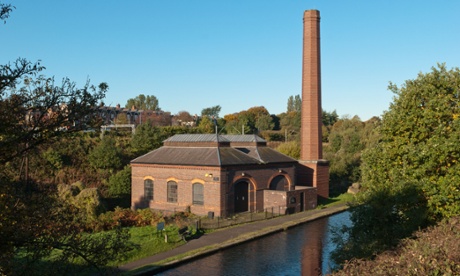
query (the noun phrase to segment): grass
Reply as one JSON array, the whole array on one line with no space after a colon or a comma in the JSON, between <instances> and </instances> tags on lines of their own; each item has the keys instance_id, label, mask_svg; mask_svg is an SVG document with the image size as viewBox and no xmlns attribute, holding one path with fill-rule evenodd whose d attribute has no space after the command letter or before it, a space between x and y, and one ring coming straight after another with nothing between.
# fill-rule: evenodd
<instances>
[{"instance_id":1,"label":"grass","mask_svg":"<svg viewBox=\"0 0 460 276\"><path fill-rule=\"evenodd\" d=\"M168 251L185 243L178 234L178 228L174 226L169 226L165 228L165 231L159 232L156 229L156 227L148 226L142 227L131 227L129 230L131 237L131 241L139 246L138 248L128 253L128 257L121 262L117 262L109 263L110 266L117 266L137 260L150 256L163 252ZM167 236L167 243L165 240L165 233Z\"/></svg>"},{"instance_id":2,"label":"grass","mask_svg":"<svg viewBox=\"0 0 460 276\"><path fill-rule=\"evenodd\" d=\"M184 244L185 243L178 234L178 226L166 226L165 231L159 232L157 231L156 226L146 226L142 227L132 227L128 229L131 237L130 241L137 245L137 248L132 251L127 253L127 257L122 260L115 260L107 265L107 269L112 269L127 263L131 262L154 255L171 250ZM338 204L352 201L355 196L348 194L343 194L333 198L331 198L318 202L318 208L324 208ZM50 265L48 260L43 260L41 264L47 266ZM192 234L198 234L194 228ZM167 236L167 242L165 242L165 233ZM205 232L212 232L213 230L209 230ZM73 264L77 266L82 264ZM200 234L204 234L200 230Z\"/></svg>"},{"instance_id":3,"label":"grass","mask_svg":"<svg viewBox=\"0 0 460 276\"><path fill-rule=\"evenodd\" d=\"M345 203L352 202L355 200L355 196L352 194L348 193L344 193L335 197L325 198L319 198L318 201L318 207L316 208L325 208L328 206L332 206Z\"/></svg>"}]
</instances>

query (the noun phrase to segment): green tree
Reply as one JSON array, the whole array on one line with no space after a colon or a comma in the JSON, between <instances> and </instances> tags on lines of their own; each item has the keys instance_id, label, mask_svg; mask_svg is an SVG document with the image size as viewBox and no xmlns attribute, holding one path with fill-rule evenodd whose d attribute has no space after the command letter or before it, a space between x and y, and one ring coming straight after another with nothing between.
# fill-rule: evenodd
<instances>
[{"instance_id":1,"label":"green tree","mask_svg":"<svg viewBox=\"0 0 460 276\"><path fill-rule=\"evenodd\" d=\"M163 137L161 134L160 128L152 126L149 122L145 122L145 123L138 125L131 141L131 145L133 153L137 156L142 155L150 151L158 148L162 146Z\"/></svg>"},{"instance_id":2,"label":"green tree","mask_svg":"<svg viewBox=\"0 0 460 276\"><path fill-rule=\"evenodd\" d=\"M203 116L205 117L202 117L198 125L198 129L203 133L215 133L215 120L213 120L207 116Z\"/></svg>"},{"instance_id":3,"label":"green tree","mask_svg":"<svg viewBox=\"0 0 460 276\"><path fill-rule=\"evenodd\" d=\"M294 111L299 112L301 112L302 104L302 100L300 95L296 95L294 98Z\"/></svg>"},{"instance_id":4,"label":"green tree","mask_svg":"<svg viewBox=\"0 0 460 276\"><path fill-rule=\"evenodd\" d=\"M300 160L300 145L299 141L288 141L290 142L283 143L276 148L276 150L286 155L298 160L299 158Z\"/></svg>"},{"instance_id":5,"label":"green tree","mask_svg":"<svg viewBox=\"0 0 460 276\"><path fill-rule=\"evenodd\" d=\"M362 139L365 124L356 116L350 119L348 118L341 119L332 126L329 138L329 142L324 148L324 154L326 159L330 161L330 187L334 194L336 192L341 193L345 192L348 187L351 183L360 181L360 173L361 155L364 148L364 143Z\"/></svg>"},{"instance_id":6,"label":"green tree","mask_svg":"<svg viewBox=\"0 0 460 276\"><path fill-rule=\"evenodd\" d=\"M323 110L322 113L322 122L324 126L331 126L335 124L338 121L339 117L337 114L336 110L332 111L333 112L328 112Z\"/></svg>"},{"instance_id":7,"label":"green tree","mask_svg":"<svg viewBox=\"0 0 460 276\"><path fill-rule=\"evenodd\" d=\"M273 130L274 126L273 119L271 115L267 114L262 114L260 115L259 115L256 121L255 126L258 131L271 130Z\"/></svg>"},{"instance_id":8,"label":"green tree","mask_svg":"<svg viewBox=\"0 0 460 276\"><path fill-rule=\"evenodd\" d=\"M133 98L128 99L127 104L126 102L125 108L129 108L130 110L133 106L137 109L144 110L151 110L156 111L160 110L159 103L157 97L153 95L149 95L145 96L144 94L141 94Z\"/></svg>"},{"instance_id":9,"label":"green tree","mask_svg":"<svg viewBox=\"0 0 460 276\"><path fill-rule=\"evenodd\" d=\"M292 111L293 112L283 113L279 115L280 119L280 124L282 132L283 131L294 132L299 133L301 125L301 114L300 112Z\"/></svg>"},{"instance_id":10,"label":"green tree","mask_svg":"<svg viewBox=\"0 0 460 276\"><path fill-rule=\"evenodd\" d=\"M460 187L460 122L459 118L460 110L460 71L457 67L448 71L444 64L439 64L437 68L433 67L431 72L424 74L420 73L416 79L406 81L402 87L390 84L389 89L395 94L395 98L388 111L383 116L380 132L380 143L375 147L370 149L365 156L365 166L363 170L363 179L369 189L378 189L383 186L390 186L394 180L417 183L423 190L428 202L431 219L436 219L453 216L460 213L460 195L459 191Z\"/></svg>"},{"instance_id":11,"label":"green tree","mask_svg":"<svg viewBox=\"0 0 460 276\"><path fill-rule=\"evenodd\" d=\"M88 157L91 166L96 169L108 170L112 172L118 169L122 166L122 155L121 151L119 147L117 147L115 139L110 136L106 135L101 141L101 143L96 146L90 153Z\"/></svg>"},{"instance_id":12,"label":"green tree","mask_svg":"<svg viewBox=\"0 0 460 276\"><path fill-rule=\"evenodd\" d=\"M289 96L287 103L287 112L290 112L295 111L294 102L294 96L290 95L292 96Z\"/></svg>"},{"instance_id":13,"label":"green tree","mask_svg":"<svg viewBox=\"0 0 460 276\"><path fill-rule=\"evenodd\" d=\"M300 95L291 96L288 98L287 107L287 113L292 112L301 112L302 101Z\"/></svg>"},{"instance_id":14,"label":"green tree","mask_svg":"<svg viewBox=\"0 0 460 276\"><path fill-rule=\"evenodd\" d=\"M113 175L109 178L109 192L112 197L129 197L131 194L131 168L128 164L122 170Z\"/></svg>"},{"instance_id":15,"label":"green tree","mask_svg":"<svg viewBox=\"0 0 460 276\"><path fill-rule=\"evenodd\" d=\"M49 78L42 75L33 77L45 69L38 63L32 63L24 59L18 59L14 64L0 65L0 145L3 153L0 157L0 163L4 163L21 155L43 143L51 141L56 137L60 137L84 129L89 125L96 127L98 122L94 120L94 106L98 106L98 102L105 97L108 87L107 83L102 83L96 88L88 83L82 88L77 88L76 84L65 78L60 85L55 84L54 78ZM26 85L20 88L16 87L22 82Z\"/></svg>"},{"instance_id":16,"label":"green tree","mask_svg":"<svg viewBox=\"0 0 460 276\"><path fill-rule=\"evenodd\" d=\"M388 249L396 244L399 239L408 236L415 230L429 222L458 215L460 211L460 167L459 163L460 151L460 71L457 67L447 71L445 64L438 64L437 68L433 67L430 73L420 73L416 79L407 81L400 87L390 83L389 89L396 94L388 111L384 113L381 124L377 129L379 134L378 141L372 138L368 141L373 145L364 152L362 159L362 183L364 191L359 198L360 207L351 209L353 226L342 229L350 238L340 246L342 256L352 251L353 255L366 257Z\"/></svg>"},{"instance_id":17,"label":"green tree","mask_svg":"<svg viewBox=\"0 0 460 276\"><path fill-rule=\"evenodd\" d=\"M33 271L39 274L68 274L70 260L78 260L82 264L87 264L98 268L119 257L120 253L129 251L131 246L128 242L129 236L127 232L121 229L116 232L102 234L96 238L83 232L77 218L79 211L57 197L55 186L49 184L43 179L29 177L28 167L29 159L38 155L45 147L90 125L97 126L98 122L93 121L95 108L108 90L107 83L102 83L96 88L88 82L81 89L67 78L57 85L53 79L39 74L45 69L39 62L33 63L21 58L12 63L0 66L0 205L0 235L3 239L0 243L0 274L13 275L22 274L26 271ZM49 262L58 261L52 271L39 271L30 267L45 256ZM0 3L0 19L5 21L12 9L11 5ZM56 154L49 154L49 161L55 165L61 165ZM15 174L10 168L20 167L20 163L25 164L25 170L17 170Z\"/></svg>"},{"instance_id":18,"label":"green tree","mask_svg":"<svg viewBox=\"0 0 460 276\"><path fill-rule=\"evenodd\" d=\"M203 117L207 116L212 117L216 119L219 118L219 114L221 110L221 106L220 105L216 105L208 108L204 108L201 112L201 116Z\"/></svg>"}]
</instances>

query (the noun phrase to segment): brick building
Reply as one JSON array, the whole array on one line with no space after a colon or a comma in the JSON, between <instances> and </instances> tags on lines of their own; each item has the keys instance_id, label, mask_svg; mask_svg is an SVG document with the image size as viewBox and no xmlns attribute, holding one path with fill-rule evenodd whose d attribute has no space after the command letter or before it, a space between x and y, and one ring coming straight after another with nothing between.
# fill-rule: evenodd
<instances>
[{"instance_id":1,"label":"brick building","mask_svg":"<svg viewBox=\"0 0 460 276\"><path fill-rule=\"evenodd\" d=\"M259 211L273 207L286 212L296 212L314 208L317 204L317 195L328 198L329 162L322 159L320 52L319 25L320 18L318 10L309 10L304 13L303 67L302 86L301 151L301 159L297 161L266 146L266 141L256 135L233 135L203 134L176 135L164 141L164 146L131 161L132 171L132 208L150 208L169 212L189 210L196 214L205 215L211 212L218 216L225 217L235 213L251 211Z\"/></svg>"},{"instance_id":2,"label":"brick building","mask_svg":"<svg viewBox=\"0 0 460 276\"><path fill-rule=\"evenodd\" d=\"M164 141L164 146L135 159L131 162L132 170L132 203L134 208L149 208L166 211L183 211L187 209L196 214L207 214L212 211L218 216L226 216L234 213L260 210L273 207L280 208L284 211L293 212L316 207L316 192L307 187L300 188L295 186L295 170L297 161L266 146L266 140L254 135L182 134L180 134L173 136Z\"/></svg>"}]
</instances>

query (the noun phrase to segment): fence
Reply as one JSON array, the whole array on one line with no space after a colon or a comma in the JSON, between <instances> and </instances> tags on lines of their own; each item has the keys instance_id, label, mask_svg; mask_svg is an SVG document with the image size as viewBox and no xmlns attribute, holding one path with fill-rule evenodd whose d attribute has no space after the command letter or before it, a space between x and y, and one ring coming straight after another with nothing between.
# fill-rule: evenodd
<instances>
[{"instance_id":1,"label":"fence","mask_svg":"<svg viewBox=\"0 0 460 276\"><path fill-rule=\"evenodd\" d=\"M216 229L230 226L245 223L262 220L270 219L276 217L285 215L289 213L287 208L283 206L276 207L267 208L262 211L254 212L247 212L235 214L226 218L217 217L209 216L206 218L200 218L197 223L197 226L202 229Z\"/></svg>"}]
</instances>

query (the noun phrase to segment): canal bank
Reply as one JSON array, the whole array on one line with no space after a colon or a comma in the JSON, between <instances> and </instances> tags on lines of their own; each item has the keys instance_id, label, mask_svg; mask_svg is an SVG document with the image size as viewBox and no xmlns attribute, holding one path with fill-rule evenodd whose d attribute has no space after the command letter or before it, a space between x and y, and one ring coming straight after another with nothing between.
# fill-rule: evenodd
<instances>
[{"instance_id":1,"label":"canal bank","mask_svg":"<svg viewBox=\"0 0 460 276\"><path fill-rule=\"evenodd\" d=\"M267 220L254 222L219 230L202 236L200 238L191 240L186 244L169 251L161 253L129 263L119 267L120 272L129 275L150 275L192 260L238 244L274 233L286 230L297 225L301 224L344 211L349 208L345 203L325 208L312 210Z\"/></svg>"}]
</instances>

